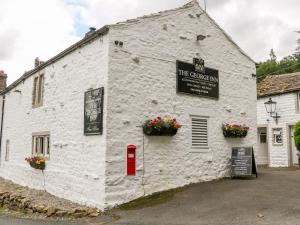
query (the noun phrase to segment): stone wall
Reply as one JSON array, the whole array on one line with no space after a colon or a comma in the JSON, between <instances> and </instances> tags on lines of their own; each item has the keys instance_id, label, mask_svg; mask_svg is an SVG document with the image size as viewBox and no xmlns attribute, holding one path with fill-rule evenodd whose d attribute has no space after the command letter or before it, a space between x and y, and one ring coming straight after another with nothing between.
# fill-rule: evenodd
<instances>
[{"instance_id":1,"label":"stone wall","mask_svg":"<svg viewBox=\"0 0 300 225\"><path fill-rule=\"evenodd\" d=\"M165 12L153 15L146 18L133 20L127 23L113 25L110 29L109 66L107 122L106 185L106 205L110 207L151 193L181 186L191 183L211 180L228 176L232 146L256 146L256 80L251 75L256 72L254 63L240 51L205 13L196 4L178 10ZM219 78L220 88L218 100L180 94L176 94L176 59L192 63L194 57L204 58L206 66L219 70ZM175 117L183 125L175 137L144 137L141 126L146 119L150 119L158 116L166 116ZM196 152L191 150L191 130L190 115L208 116L209 120L209 149ZM249 135L243 139L224 139L221 128L223 122L236 122L250 126ZM126 176L126 147L129 143L137 145L137 176ZM206 35L204 41L196 41L197 35ZM123 42L123 46L116 45L115 41Z\"/></svg>"},{"instance_id":2,"label":"stone wall","mask_svg":"<svg viewBox=\"0 0 300 225\"><path fill-rule=\"evenodd\" d=\"M6 98L4 117L1 159L0 176L22 185L37 189L45 190L52 194L78 203L97 207L103 210L104 204L105 156L106 144L106 94L104 104L104 135L90 136L84 136L83 132L84 118L84 92L91 88L107 87L108 55L108 37L104 36L96 39L48 66L38 73L44 73L45 78L43 106L36 108L32 108L32 97L33 79L36 74L30 77L5 94ZM32 154L32 133L50 131L50 159L46 161L46 168L44 172L31 168L24 159ZM5 161L6 140L10 140L9 151L9 160Z\"/></svg>"}]
</instances>

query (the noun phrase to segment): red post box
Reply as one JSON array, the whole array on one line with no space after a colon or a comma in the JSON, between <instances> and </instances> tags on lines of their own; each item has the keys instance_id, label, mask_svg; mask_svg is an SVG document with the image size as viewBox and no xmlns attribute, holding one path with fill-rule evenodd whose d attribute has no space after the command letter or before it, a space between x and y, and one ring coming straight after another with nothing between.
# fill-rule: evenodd
<instances>
[{"instance_id":1,"label":"red post box","mask_svg":"<svg viewBox=\"0 0 300 225\"><path fill-rule=\"evenodd\" d=\"M128 145L127 148L127 176L135 176L136 172L136 146L134 145Z\"/></svg>"}]
</instances>

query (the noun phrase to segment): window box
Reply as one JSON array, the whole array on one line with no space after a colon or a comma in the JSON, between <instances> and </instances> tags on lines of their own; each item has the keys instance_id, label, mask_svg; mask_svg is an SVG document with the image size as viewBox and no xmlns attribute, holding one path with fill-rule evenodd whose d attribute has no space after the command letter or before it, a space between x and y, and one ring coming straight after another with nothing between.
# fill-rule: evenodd
<instances>
[{"instance_id":1,"label":"window box","mask_svg":"<svg viewBox=\"0 0 300 225\"><path fill-rule=\"evenodd\" d=\"M45 163L45 159L42 157L36 156L32 156L34 157L29 157L25 159L29 164L32 168L38 169L40 170L44 170L46 165Z\"/></svg>"},{"instance_id":2,"label":"window box","mask_svg":"<svg viewBox=\"0 0 300 225\"><path fill-rule=\"evenodd\" d=\"M174 119L166 118L162 119L161 117L158 117L152 120L148 120L144 123L143 128L144 135L145 134L149 136L173 136L177 133L178 129L182 126L176 121L175 117Z\"/></svg>"},{"instance_id":3,"label":"window box","mask_svg":"<svg viewBox=\"0 0 300 225\"><path fill-rule=\"evenodd\" d=\"M249 129L250 128L243 125L233 124L223 124L222 128L224 137L229 138L242 138L246 137Z\"/></svg>"}]
</instances>

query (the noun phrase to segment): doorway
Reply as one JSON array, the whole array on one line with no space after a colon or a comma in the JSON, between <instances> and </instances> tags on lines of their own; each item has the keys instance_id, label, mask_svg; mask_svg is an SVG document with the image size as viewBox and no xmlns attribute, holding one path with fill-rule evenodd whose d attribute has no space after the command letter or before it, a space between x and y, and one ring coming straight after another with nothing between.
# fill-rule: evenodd
<instances>
[{"instance_id":1,"label":"doorway","mask_svg":"<svg viewBox=\"0 0 300 225\"><path fill-rule=\"evenodd\" d=\"M294 140L294 126L289 126L289 138L290 142L289 147L290 151L289 152L290 156L289 165L292 166L298 165L298 158L297 154L298 152L295 145Z\"/></svg>"},{"instance_id":2,"label":"doorway","mask_svg":"<svg viewBox=\"0 0 300 225\"><path fill-rule=\"evenodd\" d=\"M257 135L258 133L258 148L257 163L260 165L269 165L269 159L268 148L267 127L259 127L258 130Z\"/></svg>"}]
</instances>

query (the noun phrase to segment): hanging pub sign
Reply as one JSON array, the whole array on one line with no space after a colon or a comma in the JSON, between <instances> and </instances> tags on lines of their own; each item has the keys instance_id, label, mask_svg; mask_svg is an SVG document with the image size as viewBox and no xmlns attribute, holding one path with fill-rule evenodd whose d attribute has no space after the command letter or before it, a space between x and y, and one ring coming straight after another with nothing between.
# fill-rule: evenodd
<instances>
[{"instance_id":1,"label":"hanging pub sign","mask_svg":"<svg viewBox=\"0 0 300 225\"><path fill-rule=\"evenodd\" d=\"M93 135L102 134L103 130L103 103L104 87L92 90L90 90L85 92L84 101L84 134L87 135Z\"/></svg>"},{"instance_id":2,"label":"hanging pub sign","mask_svg":"<svg viewBox=\"0 0 300 225\"><path fill-rule=\"evenodd\" d=\"M218 99L219 95L219 77L218 70L212 69L204 66L204 59L193 58L193 64L180 61L176 61L177 66L176 70L177 80L177 93L183 93L195 95L204 97L208 97Z\"/></svg>"}]
</instances>

